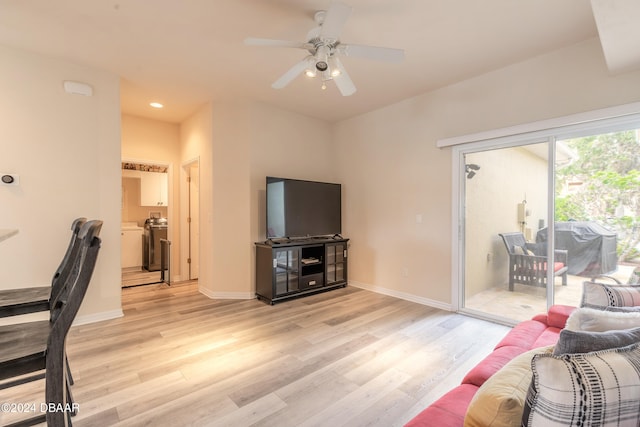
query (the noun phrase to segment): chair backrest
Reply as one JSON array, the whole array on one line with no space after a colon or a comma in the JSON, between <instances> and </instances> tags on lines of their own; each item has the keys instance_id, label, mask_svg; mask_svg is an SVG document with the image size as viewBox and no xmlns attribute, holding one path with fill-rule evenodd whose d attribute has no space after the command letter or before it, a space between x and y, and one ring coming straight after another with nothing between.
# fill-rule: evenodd
<instances>
[{"instance_id":1,"label":"chair backrest","mask_svg":"<svg viewBox=\"0 0 640 427\"><path fill-rule=\"evenodd\" d=\"M514 248L516 245L522 248L526 248L526 240L522 232L512 232L510 233L503 233L499 234L501 237L505 245L507 250L510 255L515 255Z\"/></svg>"},{"instance_id":2,"label":"chair backrest","mask_svg":"<svg viewBox=\"0 0 640 427\"><path fill-rule=\"evenodd\" d=\"M52 340L64 339L78 311L86 292L94 270L102 240L98 236L100 232L103 222L99 220L92 220L83 224L77 238L78 254L75 258L71 271L62 287L60 294L57 300L51 302L51 316L50 320L53 324L49 340L50 346Z\"/></svg>"},{"instance_id":3,"label":"chair backrest","mask_svg":"<svg viewBox=\"0 0 640 427\"><path fill-rule=\"evenodd\" d=\"M50 299L57 300L61 289L64 285L66 279L70 273L74 263L74 261L78 253L78 246L79 242L78 235L83 225L87 222L86 218L82 217L74 220L71 226L72 234L70 241L64 256L53 276L51 284L51 294Z\"/></svg>"}]
</instances>

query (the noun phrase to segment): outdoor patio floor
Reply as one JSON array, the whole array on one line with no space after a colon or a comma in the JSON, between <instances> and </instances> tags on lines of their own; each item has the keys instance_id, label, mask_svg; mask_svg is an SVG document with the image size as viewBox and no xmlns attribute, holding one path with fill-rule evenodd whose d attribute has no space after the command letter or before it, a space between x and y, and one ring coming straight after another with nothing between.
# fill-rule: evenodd
<instances>
[{"instance_id":1,"label":"outdoor patio floor","mask_svg":"<svg viewBox=\"0 0 640 427\"><path fill-rule=\"evenodd\" d=\"M517 284L513 292L509 291L507 285L491 288L476 294L466 299L465 308L488 313L496 316L521 321L529 319L535 315L546 311L546 288ZM582 294L583 282L591 279L583 277L568 275L567 286L561 286L561 278L556 278L555 288L555 304L579 306ZM617 271L607 276L613 277L623 283L627 283L637 265L619 265ZM598 281L614 284L614 280L603 278Z\"/></svg>"}]
</instances>

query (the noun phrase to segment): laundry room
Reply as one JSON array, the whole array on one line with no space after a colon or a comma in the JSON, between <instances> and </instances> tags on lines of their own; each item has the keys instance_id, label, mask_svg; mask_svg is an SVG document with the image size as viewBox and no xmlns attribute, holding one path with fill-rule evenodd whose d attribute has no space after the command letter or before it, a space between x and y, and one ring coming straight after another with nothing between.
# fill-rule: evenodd
<instances>
[{"instance_id":1,"label":"laundry room","mask_svg":"<svg viewBox=\"0 0 640 427\"><path fill-rule=\"evenodd\" d=\"M173 180L172 167L179 155L179 138L178 125L138 117L122 115L122 175L121 236L121 259L123 287L169 282L178 272L171 268L171 264L178 264L172 262L171 255L177 255L179 231L178 220L175 216L180 209L174 209L172 204L180 202L170 197L177 192L172 191Z\"/></svg>"}]
</instances>

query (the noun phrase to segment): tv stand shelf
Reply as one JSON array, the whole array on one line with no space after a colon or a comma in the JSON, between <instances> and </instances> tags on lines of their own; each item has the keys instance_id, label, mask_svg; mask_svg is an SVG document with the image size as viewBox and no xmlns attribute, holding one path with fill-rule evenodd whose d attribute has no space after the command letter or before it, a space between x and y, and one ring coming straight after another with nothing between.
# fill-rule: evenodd
<instances>
[{"instance_id":1,"label":"tv stand shelf","mask_svg":"<svg viewBox=\"0 0 640 427\"><path fill-rule=\"evenodd\" d=\"M339 236L331 237L296 239L287 239L277 242L271 240L256 243L256 297L270 304L283 300L347 286L347 244L348 240Z\"/></svg>"}]
</instances>

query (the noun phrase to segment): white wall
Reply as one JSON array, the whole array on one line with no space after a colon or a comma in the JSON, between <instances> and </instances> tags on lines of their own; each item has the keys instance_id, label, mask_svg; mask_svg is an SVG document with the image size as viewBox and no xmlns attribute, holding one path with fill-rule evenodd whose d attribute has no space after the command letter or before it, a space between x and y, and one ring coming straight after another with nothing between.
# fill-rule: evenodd
<instances>
[{"instance_id":1,"label":"white wall","mask_svg":"<svg viewBox=\"0 0 640 427\"><path fill-rule=\"evenodd\" d=\"M250 154L251 174L251 217L250 221L252 242L266 239L265 197L266 176L332 182L336 181L336 153L331 142L332 135L331 127L327 122L280 109L261 103L252 103L251 108L250 136L251 146Z\"/></svg>"},{"instance_id":2,"label":"white wall","mask_svg":"<svg viewBox=\"0 0 640 427\"><path fill-rule=\"evenodd\" d=\"M253 298L255 293L254 262L254 242L265 239L264 210L265 176L270 175L330 181L335 179L330 125L325 122L255 102L239 101L235 103L207 104L180 126L183 163L196 158L200 158L200 271L199 284L201 292L213 298Z\"/></svg>"},{"instance_id":3,"label":"white wall","mask_svg":"<svg viewBox=\"0 0 640 427\"><path fill-rule=\"evenodd\" d=\"M72 219L82 216L105 221L101 234L102 246L93 278L80 311L79 321L120 315L120 131L119 78L109 73L70 63L0 46L0 114L2 121L0 128L0 171L20 174L20 187L0 186L0 228L19 228L19 234L0 244L0 289L50 284L50 280L68 245ZM83 81L93 87L93 97L67 94L63 91L63 80Z\"/></svg>"},{"instance_id":4,"label":"white wall","mask_svg":"<svg viewBox=\"0 0 640 427\"><path fill-rule=\"evenodd\" d=\"M181 165L197 158L200 163L199 220L199 228L200 232L199 241L199 286L201 291L206 294L211 294L213 286L213 271L211 262L213 250L212 211L213 202L212 185L212 167L213 157L212 152L213 130L213 105L209 103L201 108L180 125ZM184 195L181 195L181 204L185 203ZM187 229L181 228L181 233L186 233Z\"/></svg>"},{"instance_id":5,"label":"white wall","mask_svg":"<svg viewBox=\"0 0 640 427\"><path fill-rule=\"evenodd\" d=\"M180 126L180 162L200 157L201 199L200 281L203 292L211 296L241 298L253 295L253 242L264 238L264 175L274 175L342 182L344 191L343 234L351 239L349 277L354 284L430 304L448 306L451 294L451 150L435 148L437 139L551 118L640 100L640 71L609 76L598 41L594 39L332 125L259 103L207 104ZM117 77L111 74L15 50L0 48L0 87L2 91L0 139L3 149L0 171L21 174L20 188L0 187L0 227L19 227L20 234L0 244L0 273L3 285L20 286L48 282L67 242L71 219L81 215L105 219L104 242L95 278L81 313L108 316L120 309L120 121ZM63 93L63 79L82 80L94 86L95 95L89 99Z\"/></svg>"},{"instance_id":6,"label":"white wall","mask_svg":"<svg viewBox=\"0 0 640 427\"><path fill-rule=\"evenodd\" d=\"M349 271L350 280L356 285L446 308L451 302L451 150L435 148L438 139L510 126L628 103L640 100L640 72L612 75L608 74L598 39L594 39L538 57L338 123L335 127L334 144L340 151L338 171L340 180L347 189L344 220L345 235L352 238ZM415 215L422 215L422 223L417 223Z\"/></svg>"}]
</instances>

